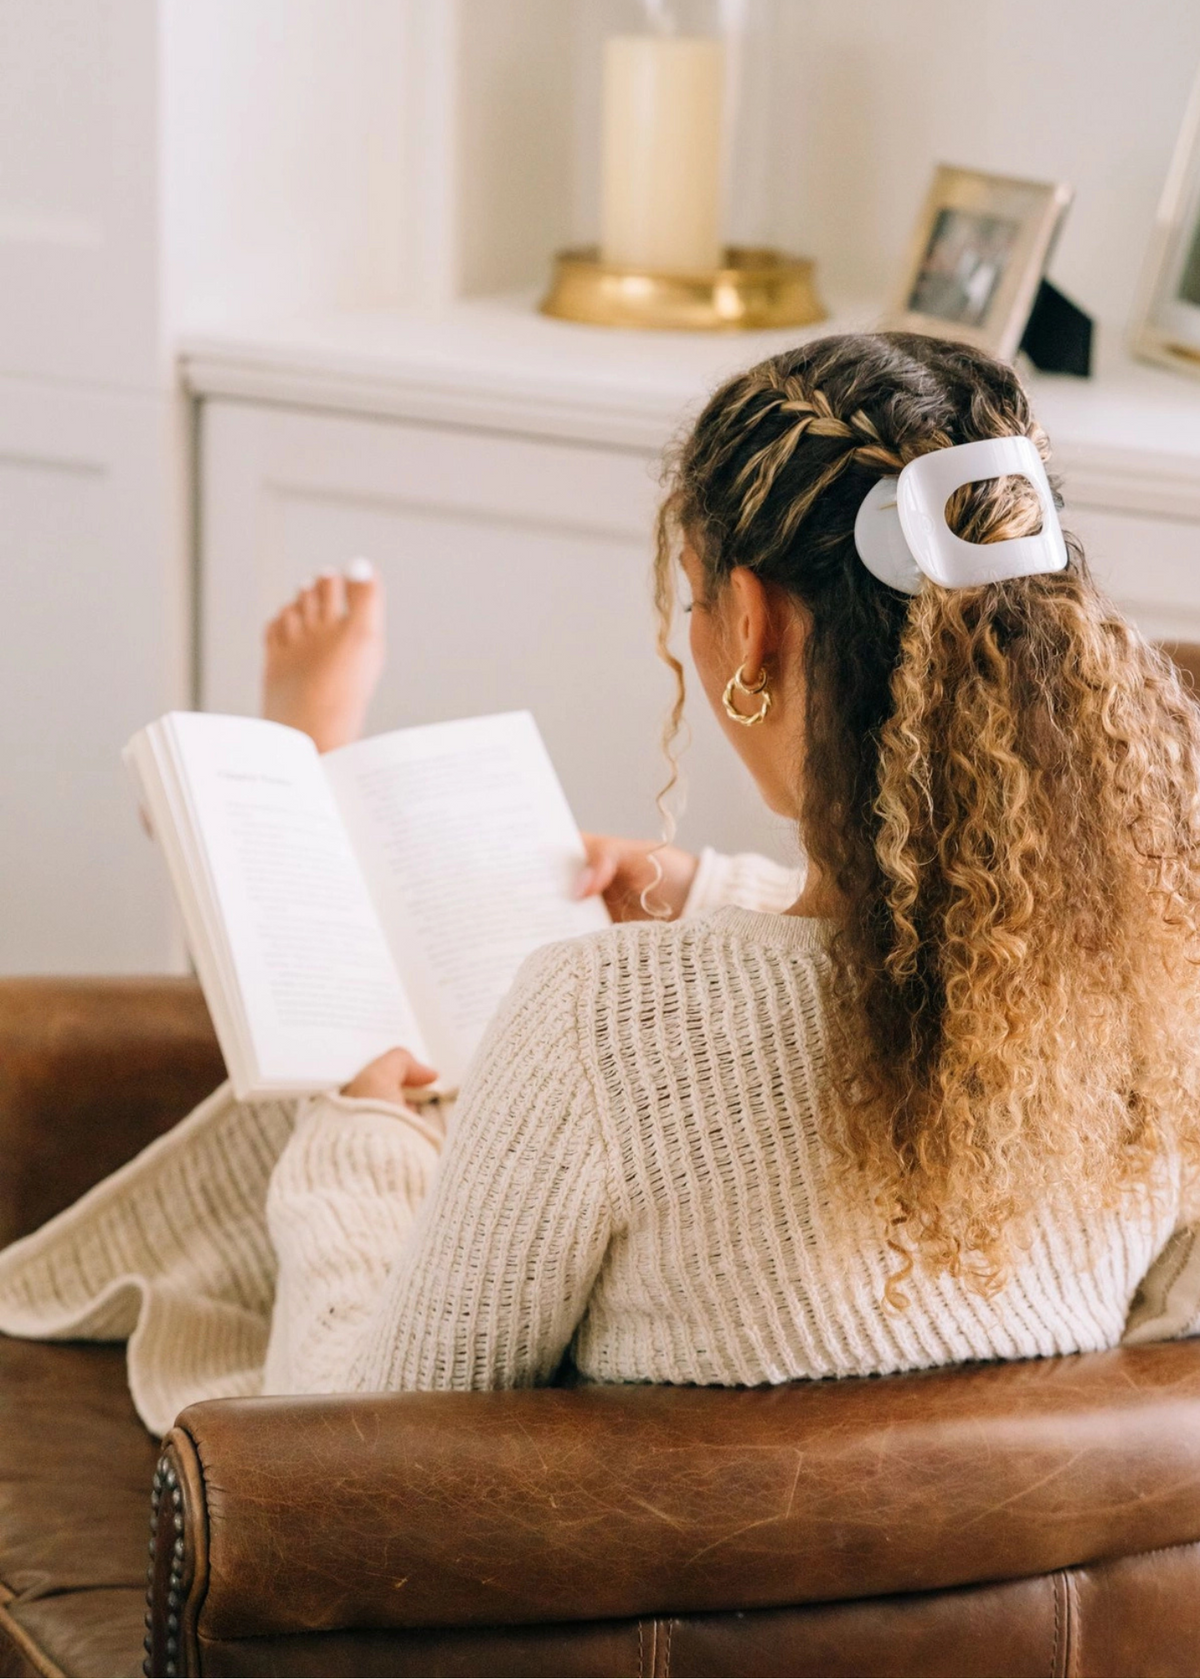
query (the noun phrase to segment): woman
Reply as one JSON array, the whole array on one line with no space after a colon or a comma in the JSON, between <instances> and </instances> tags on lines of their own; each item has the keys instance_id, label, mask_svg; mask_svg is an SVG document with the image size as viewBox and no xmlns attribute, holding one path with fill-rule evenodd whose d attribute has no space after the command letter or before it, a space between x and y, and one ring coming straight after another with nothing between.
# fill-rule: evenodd
<instances>
[{"instance_id":1,"label":"woman","mask_svg":"<svg viewBox=\"0 0 1200 1679\"><path fill-rule=\"evenodd\" d=\"M966 587L891 588L866 568L855 541L856 517L873 486L929 453L989 437L1043 438L1012 370L965 346L888 333L827 338L766 362L717 391L679 455L660 523L656 589L665 657L679 536L695 668L714 711L772 809L795 822L809 866L802 881L774 864L595 842L588 886L628 910L647 885L672 919L641 919L538 953L525 965L474 1063L446 1139L404 1090L431 1077L400 1049L371 1065L343 1093L270 1118L225 1104L187 1136L223 1138L176 1175L188 1239L138 1262L137 1335L176 1348L142 1360L143 1414L207 1391L482 1387L549 1382L568 1359L591 1380L755 1383L1087 1350L1196 1328L1200 1291L1189 1234L1199 1137L1196 1054L1200 775L1196 708L1172 669L1095 589L1077 548L1064 569ZM334 745L357 727L377 659L369 585L343 619L337 584L326 580L269 632L268 709ZM132 1200L164 1189L162 1162L139 1166L85 1216L91 1269L73 1309L47 1313L47 1232L21 1260L27 1334L96 1315L98 1240L110 1306ZM212 1236L214 1220L240 1232L189 1284L262 1326L274 1301L261 1377L252 1333L178 1381L180 1273ZM960 537L985 546L1034 533L1043 511L1029 479L1006 477L956 490L944 516ZM0 1322L16 1327L12 1278L0 1260ZM58 1299L66 1294L62 1234L51 1239ZM168 1163L194 1144L157 1144Z\"/></svg>"}]
</instances>

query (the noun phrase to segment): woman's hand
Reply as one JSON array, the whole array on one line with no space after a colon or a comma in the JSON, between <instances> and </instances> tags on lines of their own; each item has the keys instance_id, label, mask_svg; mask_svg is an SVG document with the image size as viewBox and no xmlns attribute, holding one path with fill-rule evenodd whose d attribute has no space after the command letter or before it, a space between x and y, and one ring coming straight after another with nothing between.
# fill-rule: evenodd
<instances>
[{"instance_id":1,"label":"woman's hand","mask_svg":"<svg viewBox=\"0 0 1200 1679\"><path fill-rule=\"evenodd\" d=\"M677 919L681 914L700 860L679 847L585 833L583 837L588 863L576 884L575 895L580 899L601 894L614 922L651 918L641 902L642 892L655 881L655 860L661 869L662 878L649 894L649 903L667 907L669 919Z\"/></svg>"},{"instance_id":2,"label":"woman's hand","mask_svg":"<svg viewBox=\"0 0 1200 1679\"><path fill-rule=\"evenodd\" d=\"M437 1079L436 1071L422 1063L406 1049L393 1048L374 1060L341 1090L341 1094L352 1098L375 1099L402 1106L406 1105L405 1090L427 1086Z\"/></svg>"}]
</instances>

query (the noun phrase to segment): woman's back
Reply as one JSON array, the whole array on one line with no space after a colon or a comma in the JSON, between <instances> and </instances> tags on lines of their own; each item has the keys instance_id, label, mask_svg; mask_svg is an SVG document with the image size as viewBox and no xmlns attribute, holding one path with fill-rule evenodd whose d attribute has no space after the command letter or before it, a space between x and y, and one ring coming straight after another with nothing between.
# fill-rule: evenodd
<instances>
[{"instance_id":1,"label":"woman's back","mask_svg":"<svg viewBox=\"0 0 1200 1679\"><path fill-rule=\"evenodd\" d=\"M1025 1357L1097 1349L1119 1342L1137 1286L1173 1230L1176 1208L1168 1194L1151 1208L1140 1196L1091 1226L1068 1208L1040 1213L1005 1287L985 1296L962 1280L917 1269L902 1284L906 1305L890 1306L885 1292L898 1260L866 1198L849 1196L836 1168L828 1118L831 1103L828 926L814 920L729 909L666 927L628 927L562 952L575 966L586 1057L592 1063L598 1124L606 1136L619 1215L572 1352L580 1370L597 1379L743 1383L891 1371L976 1359Z\"/></svg>"},{"instance_id":2,"label":"woman's back","mask_svg":"<svg viewBox=\"0 0 1200 1679\"><path fill-rule=\"evenodd\" d=\"M348 1202L360 1210L385 1197L411 1143L396 1127L374 1164L340 1177L335 1149L346 1119L328 1111L305 1120L273 1177L269 1218L283 1274L295 1280L278 1304L267 1388L503 1386L549 1381L566 1355L591 1380L750 1384L1102 1349L1120 1341L1138 1286L1176 1228L1178 1194L1166 1182L1157 1198L1137 1194L1090 1222L1066 1204L1036 1213L1004 1287L984 1293L969 1280L915 1266L895 1304L887 1295L903 1259L871 1205L838 1168L830 1058L837 1052L826 922L730 905L671 924L636 923L544 950L527 963L463 1092L440 1173L378 1309L346 1338L322 1333L322 1302L369 1235L344 1232Z\"/></svg>"}]
</instances>

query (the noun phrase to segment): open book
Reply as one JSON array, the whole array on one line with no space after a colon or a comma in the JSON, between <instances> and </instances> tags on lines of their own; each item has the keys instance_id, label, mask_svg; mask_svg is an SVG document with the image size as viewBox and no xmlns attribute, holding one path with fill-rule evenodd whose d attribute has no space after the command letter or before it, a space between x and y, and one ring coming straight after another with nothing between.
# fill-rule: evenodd
<instances>
[{"instance_id":1,"label":"open book","mask_svg":"<svg viewBox=\"0 0 1200 1679\"><path fill-rule=\"evenodd\" d=\"M171 713L134 736L125 755L166 858L192 956L238 1098L311 1092L341 1085L386 1048L402 1044L439 1071L438 1091L455 1090L489 1020L527 953L548 942L607 926L608 914L599 900L572 901L570 887L585 862L582 842L532 716L514 713L401 730L320 756L306 734L268 721L209 714Z\"/></svg>"}]
</instances>

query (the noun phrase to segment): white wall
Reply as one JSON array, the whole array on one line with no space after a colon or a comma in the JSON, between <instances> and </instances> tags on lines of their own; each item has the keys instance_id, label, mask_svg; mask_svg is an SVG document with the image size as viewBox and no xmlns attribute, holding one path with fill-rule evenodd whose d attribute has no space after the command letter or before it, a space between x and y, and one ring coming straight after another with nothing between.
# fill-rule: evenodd
<instances>
[{"instance_id":1,"label":"white wall","mask_svg":"<svg viewBox=\"0 0 1200 1679\"><path fill-rule=\"evenodd\" d=\"M1078 189L1051 272L1079 302L1106 321L1124 324L1191 82L1200 67L1200 6L1185 0L805 0L749 0L749 15L764 37L750 43L750 67L757 84L771 75L772 137L751 133L752 154L767 159L769 190L743 182L742 227L762 226L777 242L818 259L821 284L836 298L875 298L892 290L932 167L938 161L1042 179L1066 179ZM577 238L595 230L593 71L585 48L579 65L585 131L577 139L581 163L572 230ZM594 0L577 0L581 38L596 27Z\"/></svg>"},{"instance_id":2,"label":"white wall","mask_svg":"<svg viewBox=\"0 0 1200 1679\"><path fill-rule=\"evenodd\" d=\"M462 295L495 292L530 282L544 270L544 255L561 241L570 215L573 0L203 0L161 0L165 309L176 331L203 330L225 322L349 309L437 307Z\"/></svg>"},{"instance_id":3,"label":"white wall","mask_svg":"<svg viewBox=\"0 0 1200 1679\"><path fill-rule=\"evenodd\" d=\"M160 0L165 310L174 330L230 319L345 308L399 305L411 300L412 238L420 220L409 159L414 147L406 125L412 95L406 79L424 0Z\"/></svg>"},{"instance_id":4,"label":"white wall","mask_svg":"<svg viewBox=\"0 0 1200 1679\"><path fill-rule=\"evenodd\" d=\"M843 0L781 0L780 105L791 117L776 159L774 195L782 238L819 256L831 292L875 296L892 287L931 167L937 160L1038 179L1066 179L1077 191L1051 271L1066 291L1103 320L1122 325L1128 316L1160 192L1193 78L1200 67L1200 7L1183 0L969 0L888 0L887 4L848 4Z\"/></svg>"},{"instance_id":5,"label":"white wall","mask_svg":"<svg viewBox=\"0 0 1200 1679\"><path fill-rule=\"evenodd\" d=\"M163 0L164 171L172 319L185 329L236 317L426 303L543 283L554 247L596 236L599 37L608 21L637 17L635 0L172 0ZM938 161L1073 183L1077 192L1051 272L1091 312L1118 326L1127 320L1160 189L1200 57L1200 6L1176 0L825 0L747 0L751 30L733 230L740 239L764 237L818 258L820 281L833 299L883 298L893 289L932 166Z\"/></svg>"},{"instance_id":6,"label":"white wall","mask_svg":"<svg viewBox=\"0 0 1200 1679\"><path fill-rule=\"evenodd\" d=\"M454 95L457 112L454 165L460 187L452 213L457 233L454 288L468 295L494 293L541 281L549 252L566 240L570 222L574 158L572 153L574 0L462 0Z\"/></svg>"},{"instance_id":7,"label":"white wall","mask_svg":"<svg viewBox=\"0 0 1200 1679\"><path fill-rule=\"evenodd\" d=\"M0 4L0 374L74 381L142 391L158 388L156 265L157 261L157 89L154 77L154 0L3 0Z\"/></svg>"}]
</instances>

